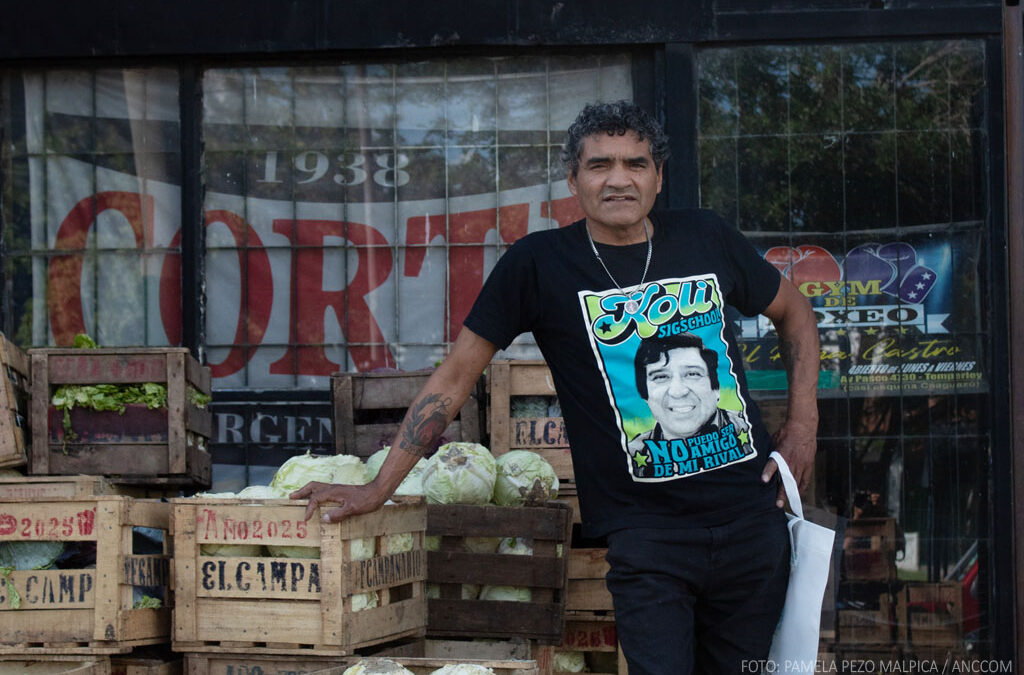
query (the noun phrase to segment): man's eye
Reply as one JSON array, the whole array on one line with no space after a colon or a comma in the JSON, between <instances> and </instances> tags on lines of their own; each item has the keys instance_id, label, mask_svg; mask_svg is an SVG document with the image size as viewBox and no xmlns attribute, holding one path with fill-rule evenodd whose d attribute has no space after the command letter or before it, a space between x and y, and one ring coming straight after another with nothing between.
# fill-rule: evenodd
<instances>
[{"instance_id":1,"label":"man's eye","mask_svg":"<svg viewBox=\"0 0 1024 675\"><path fill-rule=\"evenodd\" d=\"M669 379L667 375L663 374L655 374L650 377L652 382L659 383L663 383Z\"/></svg>"}]
</instances>

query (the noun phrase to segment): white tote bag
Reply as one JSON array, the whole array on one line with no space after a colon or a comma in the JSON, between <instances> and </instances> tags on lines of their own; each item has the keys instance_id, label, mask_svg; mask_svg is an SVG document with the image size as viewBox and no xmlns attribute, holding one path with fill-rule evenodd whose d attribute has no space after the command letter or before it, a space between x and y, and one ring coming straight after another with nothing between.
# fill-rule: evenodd
<instances>
[{"instance_id":1,"label":"white tote bag","mask_svg":"<svg viewBox=\"0 0 1024 675\"><path fill-rule=\"evenodd\" d=\"M770 457L776 461L793 515L787 514L791 548L791 568L784 607L772 641L768 659L773 668L768 668L765 672L784 673L814 673L817 659L821 608L825 589L828 579L835 531L803 519L802 505L797 484L786 462L778 452L772 452Z\"/></svg>"}]
</instances>

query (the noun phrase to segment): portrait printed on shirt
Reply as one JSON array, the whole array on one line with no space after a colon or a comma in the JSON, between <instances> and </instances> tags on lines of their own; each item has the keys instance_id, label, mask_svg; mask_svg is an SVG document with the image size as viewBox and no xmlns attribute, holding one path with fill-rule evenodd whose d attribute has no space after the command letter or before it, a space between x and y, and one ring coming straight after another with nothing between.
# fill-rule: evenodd
<instances>
[{"instance_id":1,"label":"portrait printed on shirt","mask_svg":"<svg viewBox=\"0 0 1024 675\"><path fill-rule=\"evenodd\" d=\"M580 291L579 297L591 340L620 429L624 458L633 481L654 482L683 478L742 462L756 456L744 400L739 389L736 373L740 365L732 363L728 353L723 315L724 303L717 278L714 274L653 282L627 296L615 289L600 292Z\"/></svg>"}]
</instances>

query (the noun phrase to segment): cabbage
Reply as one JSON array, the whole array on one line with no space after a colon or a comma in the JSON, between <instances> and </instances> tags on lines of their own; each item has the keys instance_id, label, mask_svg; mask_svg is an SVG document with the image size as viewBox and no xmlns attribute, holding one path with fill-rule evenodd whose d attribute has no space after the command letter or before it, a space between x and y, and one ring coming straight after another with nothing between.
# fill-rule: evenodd
<instances>
[{"instance_id":1,"label":"cabbage","mask_svg":"<svg viewBox=\"0 0 1024 675\"><path fill-rule=\"evenodd\" d=\"M64 549L64 543L59 541L1 541L0 546L0 568L9 568L13 570L26 570L49 569L60 556Z\"/></svg>"},{"instance_id":2,"label":"cabbage","mask_svg":"<svg viewBox=\"0 0 1024 675\"><path fill-rule=\"evenodd\" d=\"M394 554L412 551L414 548L414 538L413 533L402 533L387 536L385 540L385 554Z\"/></svg>"},{"instance_id":3,"label":"cabbage","mask_svg":"<svg viewBox=\"0 0 1024 675\"><path fill-rule=\"evenodd\" d=\"M473 584L461 584L461 599L468 600L477 599L481 586ZM440 588L440 584L432 583L427 583L425 593L427 599L440 599L441 595Z\"/></svg>"},{"instance_id":4,"label":"cabbage","mask_svg":"<svg viewBox=\"0 0 1024 675\"><path fill-rule=\"evenodd\" d=\"M288 492L271 486L257 485L253 485L245 488L237 494L237 498L250 499L283 499L288 497Z\"/></svg>"},{"instance_id":5,"label":"cabbage","mask_svg":"<svg viewBox=\"0 0 1024 675\"><path fill-rule=\"evenodd\" d=\"M263 553L263 545L206 543L200 545L200 554L204 556L235 557L260 557Z\"/></svg>"},{"instance_id":6,"label":"cabbage","mask_svg":"<svg viewBox=\"0 0 1024 675\"><path fill-rule=\"evenodd\" d=\"M357 612L363 610L377 607L379 603L376 590L368 593L354 594L352 597L351 607L353 612Z\"/></svg>"},{"instance_id":7,"label":"cabbage","mask_svg":"<svg viewBox=\"0 0 1024 675\"><path fill-rule=\"evenodd\" d=\"M324 456L312 455L308 449L305 454L291 457L279 467L270 484L271 487L290 493L304 487L308 482L316 481L329 484L333 482L335 467L333 456Z\"/></svg>"},{"instance_id":8,"label":"cabbage","mask_svg":"<svg viewBox=\"0 0 1024 675\"><path fill-rule=\"evenodd\" d=\"M502 506L517 506L541 504L556 497L559 485L554 469L540 454L526 450L512 450L499 456L496 461L496 479L493 495L493 503Z\"/></svg>"},{"instance_id":9,"label":"cabbage","mask_svg":"<svg viewBox=\"0 0 1024 675\"><path fill-rule=\"evenodd\" d=\"M335 455L328 458L333 466L333 472L331 480L327 482L338 484L353 485L362 485L367 483L365 466L360 458L353 455Z\"/></svg>"},{"instance_id":10,"label":"cabbage","mask_svg":"<svg viewBox=\"0 0 1024 675\"><path fill-rule=\"evenodd\" d=\"M585 653L581 651L555 651L553 655L552 667L552 671L557 672L568 672L579 673L586 672Z\"/></svg>"},{"instance_id":11,"label":"cabbage","mask_svg":"<svg viewBox=\"0 0 1024 675\"><path fill-rule=\"evenodd\" d=\"M343 675L415 675L412 672L396 662L387 659L379 658L362 659L362 660L345 670Z\"/></svg>"},{"instance_id":12,"label":"cabbage","mask_svg":"<svg viewBox=\"0 0 1024 675\"><path fill-rule=\"evenodd\" d=\"M498 554L525 555L533 555L533 551L532 546L528 540L524 538L518 538L510 537L501 540L497 550Z\"/></svg>"},{"instance_id":13,"label":"cabbage","mask_svg":"<svg viewBox=\"0 0 1024 675\"><path fill-rule=\"evenodd\" d=\"M307 559L320 559L320 551L319 547L313 546L297 546L275 545L267 545L267 549L271 557Z\"/></svg>"},{"instance_id":14,"label":"cabbage","mask_svg":"<svg viewBox=\"0 0 1024 675\"><path fill-rule=\"evenodd\" d=\"M500 586L484 586L481 590L478 599L492 601L527 602L531 602L532 598L532 593L530 588L524 587Z\"/></svg>"},{"instance_id":15,"label":"cabbage","mask_svg":"<svg viewBox=\"0 0 1024 675\"><path fill-rule=\"evenodd\" d=\"M532 592L530 588L526 587L496 586L484 586L479 595L480 600L523 602L530 602L532 598ZM533 548L526 539L509 537L502 540L498 548L498 554L523 555L533 555Z\"/></svg>"},{"instance_id":16,"label":"cabbage","mask_svg":"<svg viewBox=\"0 0 1024 675\"><path fill-rule=\"evenodd\" d=\"M493 492L496 475L496 461L487 448L479 444L470 442L452 442L441 446L428 462L422 476L423 491L429 503L452 504L486 504L490 502Z\"/></svg>"},{"instance_id":17,"label":"cabbage","mask_svg":"<svg viewBox=\"0 0 1024 675\"><path fill-rule=\"evenodd\" d=\"M439 669L432 671L431 675L494 675L494 671L490 668L477 664L455 664L453 665L446 665Z\"/></svg>"},{"instance_id":18,"label":"cabbage","mask_svg":"<svg viewBox=\"0 0 1024 675\"><path fill-rule=\"evenodd\" d=\"M412 468L395 491L394 494L400 496L419 496L423 495L422 480L422 475L428 463L427 459L421 457ZM373 480L378 474L391 447L385 447L372 455L365 462L365 476L367 484Z\"/></svg>"},{"instance_id":19,"label":"cabbage","mask_svg":"<svg viewBox=\"0 0 1024 675\"><path fill-rule=\"evenodd\" d=\"M235 498L239 495L233 492L200 492L193 496L199 498Z\"/></svg>"}]
</instances>

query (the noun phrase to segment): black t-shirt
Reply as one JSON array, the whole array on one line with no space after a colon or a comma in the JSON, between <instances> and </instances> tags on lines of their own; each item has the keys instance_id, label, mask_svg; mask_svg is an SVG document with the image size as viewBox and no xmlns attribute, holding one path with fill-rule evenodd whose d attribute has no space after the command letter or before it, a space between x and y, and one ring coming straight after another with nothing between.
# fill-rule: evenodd
<instances>
[{"instance_id":1,"label":"black t-shirt","mask_svg":"<svg viewBox=\"0 0 1024 675\"><path fill-rule=\"evenodd\" d=\"M569 438L585 536L600 536L625 527L683 527L721 524L750 511L774 508L776 486L762 484L759 478L772 444L748 391L735 338L723 315L727 303L748 317L761 313L776 296L781 278L739 232L708 210L686 210L651 214L653 256L642 293L633 289L640 282L647 254L647 243L619 246L597 244L603 260L630 298L622 296L592 252L583 220L561 229L538 231L518 240L498 261L465 322L465 327L503 349L521 333L531 331L551 371ZM636 300L635 312L626 311L629 298Z\"/></svg>"}]
</instances>

